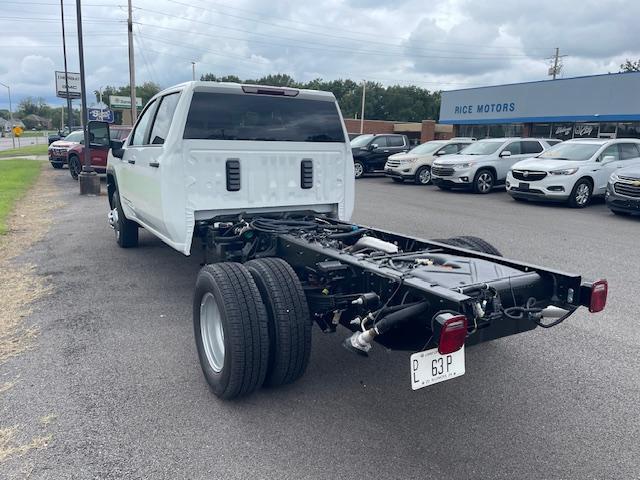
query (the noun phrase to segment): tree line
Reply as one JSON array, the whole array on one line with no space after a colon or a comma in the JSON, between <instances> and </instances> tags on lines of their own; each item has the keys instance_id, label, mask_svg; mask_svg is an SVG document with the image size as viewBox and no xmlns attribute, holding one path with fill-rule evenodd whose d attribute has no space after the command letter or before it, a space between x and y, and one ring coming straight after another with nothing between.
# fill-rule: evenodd
<instances>
[{"instance_id":1,"label":"tree line","mask_svg":"<svg viewBox=\"0 0 640 480\"><path fill-rule=\"evenodd\" d=\"M384 86L377 82L367 81L366 85L365 118L373 120L389 120L415 122L419 122L425 119L438 119L440 104L440 92L428 90L417 86ZM316 79L306 82L299 82L287 74L268 75L257 79L248 79L242 80L235 75L217 76L211 72L201 76L200 80L207 81L228 82L323 90L333 92L340 106L344 118L359 118L361 109L362 91L362 84L349 79L328 80Z\"/></svg>"}]
</instances>

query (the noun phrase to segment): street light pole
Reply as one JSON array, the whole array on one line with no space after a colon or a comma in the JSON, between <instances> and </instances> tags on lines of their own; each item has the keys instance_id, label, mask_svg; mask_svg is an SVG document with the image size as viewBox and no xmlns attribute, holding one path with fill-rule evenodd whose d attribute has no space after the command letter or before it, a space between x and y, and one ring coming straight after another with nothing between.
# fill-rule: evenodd
<instances>
[{"instance_id":1,"label":"street light pole","mask_svg":"<svg viewBox=\"0 0 640 480\"><path fill-rule=\"evenodd\" d=\"M196 62L193 61L191 62L192 66L192 80L194 81L196 80L195 71L195 66Z\"/></svg>"},{"instance_id":2,"label":"street light pole","mask_svg":"<svg viewBox=\"0 0 640 480\"><path fill-rule=\"evenodd\" d=\"M85 80L85 70L83 48L82 17L81 16L81 0L76 0L77 29L78 39L79 58L81 89L81 94L84 141L83 154L83 168L79 175L80 195L100 195L100 179L91 164L90 157L90 139L88 123L86 87Z\"/></svg>"},{"instance_id":3,"label":"street light pole","mask_svg":"<svg viewBox=\"0 0 640 480\"><path fill-rule=\"evenodd\" d=\"M130 86L131 114L131 125L135 124L137 117L137 104L136 97L135 74L134 49L133 41L132 20L132 0L128 0L128 42L129 64Z\"/></svg>"},{"instance_id":4,"label":"street light pole","mask_svg":"<svg viewBox=\"0 0 640 480\"><path fill-rule=\"evenodd\" d=\"M14 128L13 121L12 107L11 94L10 88L9 86L5 84L0 82L0 85L5 87L8 91L9 108L10 116L11 131L12 143L12 147L15 148L15 136L13 132L13 126Z\"/></svg>"},{"instance_id":5,"label":"street light pole","mask_svg":"<svg viewBox=\"0 0 640 480\"><path fill-rule=\"evenodd\" d=\"M71 132L72 122L72 101L69 94L68 79L67 59L66 48L65 26L64 19L64 15L63 0L60 0L61 13L62 27L62 32L63 54L64 60L65 82L67 105L67 124L69 128L69 132Z\"/></svg>"}]
</instances>

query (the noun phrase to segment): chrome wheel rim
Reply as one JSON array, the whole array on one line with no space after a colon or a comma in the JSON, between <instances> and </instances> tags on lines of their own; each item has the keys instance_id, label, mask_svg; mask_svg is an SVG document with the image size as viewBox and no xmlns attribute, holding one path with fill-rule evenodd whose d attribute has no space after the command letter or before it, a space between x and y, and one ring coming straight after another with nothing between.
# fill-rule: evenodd
<instances>
[{"instance_id":1,"label":"chrome wheel rim","mask_svg":"<svg viewBox=\"0 0 640 480\"><path fill-rule=\"evenodd\" d=\"M359 163L355 163L354 165L354 169L355 177L357 178L361 177L364 172L364 170L363 165Z\"/></svg>"},{"instance_id":2,"label":"chrome wheel rim","mask_svg":"<svg viewBox=\"0 0 640 480\"><path fill-rule=\"evenodd\" d=\"M419 174L419 182L422 184L427 184L430 182L431 178L431 174L429 168L424 168L426 169L421 170Z\"/></svg>"},{"instance_id":3,"label":"chrome wheel rim","mask_svg":"<svg viewBox=\"0 0 640 480\"><path fill-rule=\"evenodd\" d=\"M212 293L206 293L201 300L200 311L200 320L202 340L206 358L209 364L214 372L218 373L223 369L225 355L224 336L224 332L221 315L219 308Z\"/></svg>"},{"instance_id":4,"label":"chrome wheel rim","mask_svg":"<svg viewBox=\"0 0 640 480\"><path fill-rule=\"evenodd\" d=\"M484 172L479 175L477 182L478 186L478 190L483 193L487 192L491 189L493 180L491 174Z\"/></svg>"},{"instance_id":5,"label":"chrome wheel rim","mask_svg":"<svg viewBox=\"0 0 640 480\"><path fill-rule=\"evenodd\" d=\"M582 183L577 187L576 192L575 200L578 205L582 205L586 204L589 198L590 194L590 189L588 185L584 183Z\"/></svg>"}]
</instances>

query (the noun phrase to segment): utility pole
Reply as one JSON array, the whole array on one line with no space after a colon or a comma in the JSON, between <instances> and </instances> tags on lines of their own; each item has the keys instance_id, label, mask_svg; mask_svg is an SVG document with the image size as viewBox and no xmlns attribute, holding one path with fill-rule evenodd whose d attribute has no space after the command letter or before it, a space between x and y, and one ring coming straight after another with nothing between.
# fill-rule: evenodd
<instances>
[{"instance_id":1,"label":"utility pole","mask_svg":"<svg viewBox=\"0 0 640 480\"><path fill-rule=\"evenodd\" d=\"M9 108L10 116L11 138L12 136L12 147L15 148L15 135L13 132L13 126L14 128L13 119L12 107L11 94L10 88L9 86L5 84L0 82L0 85L5 87L8 91Z\"/></svg>"},{"instance_id":2,"label":"utility pole","mask_svg":"<svg viewBox=\"0 0 640 480\"><path fill-rule=\"evenodd\" d=\"M135 82L135 74L134 51L133 41L132 20L132 0L128 0L128 41L129 63L130 85L131 115L132 120L131 121L132 125L135 123L137 116L136 93Z\"/></svg>"},{"instance_id":3,"label":"utility pole","mask_svg":"<svg viewBox=\"0 0 640 480\"><path fill-rule=\"evenodd\" d=\"M78 39L79 60L81 85L82 121L84 137L83 156L83 168L79 175L80 195L100 195L100 179L91 164L90 157L90 140L87 110L87 101L85 77L85 70L83 48L82 17L81 14L81 0L76 0L77 31Z\"/></svg>"},{"instance_id":4,"label":"utility pole","mask_svg":"<svg viewBox=\"0 0 640 480\"><path fill-rule=\"evenodd\" d=\"M193 61L191 62L192 66L192 80L194 81L196 80L195 71L195 63L197 63Z\"/></svg>"},{"instance_id":5,"label":"utility pole","mask_svg":"<svg viewBox=\"0 0 640 480\"><path fill-rule=\"evenodd\" d=\"M366 97L366 80L363 80L362 95L361 115L360 128L360 134L363 134L364 124L365 101Z\"/></svg>"},{"instance_id":6,"label":"utility pole","mask_svg":"<svg viewBox=\"0 0 640 480\"><path fill-rule=\"evenodd\" d=\"M62 27L62 35L63 51L64 63L65 79L67 106L67 124L69 128L69 131L71 131L72 121L72 101L69 95L68 80L67 58L66 49L66 43L65 28L64 15L63 0L60 0L61 13Z\"/></svg>"},{"instance_id":7,"label":"utility pole","mask_svg":"<svg viewBox=\"0 0 640 480\"><path fill-rule=\"evenodd\" d=\"M560 52L559 48L555 48L555 55L550 59L553 59L553 66L549 68L548 75L552 76L552 79L555 80L557 75L559 74L562 69L562 64L560 59L568 55L560 55L559 52Z\"/></svg>"}]
</instances>

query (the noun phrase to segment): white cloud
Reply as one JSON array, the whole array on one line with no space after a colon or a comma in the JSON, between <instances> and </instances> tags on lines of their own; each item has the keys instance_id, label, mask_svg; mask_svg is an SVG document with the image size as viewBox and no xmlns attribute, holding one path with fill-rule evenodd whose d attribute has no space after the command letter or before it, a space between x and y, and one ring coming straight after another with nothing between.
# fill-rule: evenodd
<instances>
[{"instance_id":1,"label":"white cloud","mask_svg":"<svg viewBox=\"0 0 640 480\"><path fill-rule=\"evenodd\" d=\"M287 73L300 80L346 78L358 80L365 78L386 83L415 84L432 89L450 89L469 86L544 79L555 45L566 55L564 77L616 71L625 58L640 58L636 21L640 16L640 1L562 0L521 0L517 2L462 0L442 0L426 3L421 0L384 1L380 0L328 0L324 2L308 2L244 0L134 0L136 71L137 82L152 80L165 87L191 78L191 62L195 60L197 74L211 72L220 75L235 74L242 78L253 78L271 73ZM43 96L56 105L63 101L54 97L54 70L63 68L58 6L4 6L0 26L6 46L0 59L0 81L11 85L16 104L25 95ZM117 0L105 0L84 6L85 58L89 93L105 85L125 85L129 81L125 13ZM77 43L73 2L65 2L69 69L77 72ZM0 91L0 108L5 108L5 99ZM113 7L98 6L113 2Z\"/></svg>"}]
</instances>

